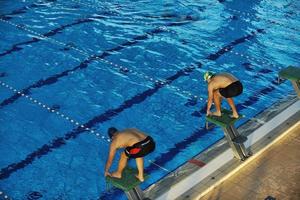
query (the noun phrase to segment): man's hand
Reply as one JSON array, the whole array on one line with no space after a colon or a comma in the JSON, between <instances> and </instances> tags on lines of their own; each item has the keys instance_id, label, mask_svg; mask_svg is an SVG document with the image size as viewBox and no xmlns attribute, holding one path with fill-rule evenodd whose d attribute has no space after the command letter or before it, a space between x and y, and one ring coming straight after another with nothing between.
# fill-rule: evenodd
<instances>
[{"instance_id":1,"label":"man's hand","mask_svg":"<svg viewBox=\"0 0 300 200\"><path fill-rule=\"evenodd\" d=\"M206 116L209 116L213 114L209 111L207 111Z\"/></svg>"},{"instance_id":2,"label":"man's hand","mask_svg":"<svg viewBox=\"0 0 300 200\"><path fill-rule=\"evenodd\" d=\"M106 177L107 176L111 176L111 173L107 171L105 171L104 176Z\"/></svg>"}]
</instances>

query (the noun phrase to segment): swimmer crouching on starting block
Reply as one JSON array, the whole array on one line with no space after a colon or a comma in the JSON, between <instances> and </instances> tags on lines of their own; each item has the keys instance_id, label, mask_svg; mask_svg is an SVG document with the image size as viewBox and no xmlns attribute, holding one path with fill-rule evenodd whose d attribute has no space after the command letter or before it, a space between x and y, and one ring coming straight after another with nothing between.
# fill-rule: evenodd
<instances>
[{"instance_id":1,"label":"swimmer crouching on starting block","mask_svg":"<svg viewBox=\"0 0 300 200\"><path fill-rule=\"evenodd\" d=\"M152 137L148 136L144 133L138 130L133 128L120 131L113 127L108 129L108 134L111 139L110 149L107 161L105 167L105 176L109 176L117 178L122 178L122 173L127 164L128 158L135 158L138 171L137 177L142 183L144 180L144 172L143 174L144 166L144 162L143 157L154 151L155 147L155 143ZM110 173L109 170L110 168L117 149L121 148L126 148L121 154L117 171Z\"/></svg>"},{"instance_id":2,"label":"swimmer crouching on starting block","mask_svg":"<svg viewBox=\"0 0 300 200\"><path fill-rule=\"evenodd\" d=\"M207 111L207 115L221 116L221 106L222 98L226 98L226 99L230 106L232 110L232 118L238 118L239 116L237 111L233 100L232 97L235 97L239 95L243 92L243 86L241 82L234 76L232 74L226 73L222 73L216 74L212 72L209 71L204 74L204 79L208 84L208 92ZM213 101L214 103L216 108L216 112L211 113L210 111L212 103Z\"/></svg>"}]
</instances>

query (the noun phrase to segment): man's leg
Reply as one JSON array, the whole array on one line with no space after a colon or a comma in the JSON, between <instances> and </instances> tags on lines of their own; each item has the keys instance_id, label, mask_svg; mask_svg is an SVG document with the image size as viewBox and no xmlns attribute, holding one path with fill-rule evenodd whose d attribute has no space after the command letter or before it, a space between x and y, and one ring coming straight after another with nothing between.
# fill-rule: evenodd
<instances>
[{"instance_id":1,"label":"man's leg","mask_svg":"<svg viewBox=\"0 0 300 200\"><path fill-rule=\"evenodd\" d=\"M122 152L121 155L119 162L118 168L117 171L113 172L112 175L113 177L120 178L122 177L122 173L127 164L128 158L124 152Z\"/></svg>"},{"instance_id":2,"label":"man's leg","mask_svg":"<svg viewBox=\"0 0 300 200\"><path fill-rule=\"evenodd\" d=\"M222 97L219 92L219 90L215 90L217 91L214 91L213 95L215 107L216 108L216 112L211 113L216 116L221 116L221 103Z\"/></svg>"},{"instance_id":3,"label":"man's leg","mask_svg":"<svg viewBox=\"0 0 300 200\"><path fill-rule=\"evenodd\" d=\"M227 100L231 108L233 113L232 116L234 118L238 118L239 116L236 109L234 102L232 98L228 98L225 100Z\"/></svg>"},{"instance_id":4,"label":"man's leg","mask_svg":"<svg viewBox=\"0 0 300 200\"><path fill-rule=\"evenodd\" d=\"M138 171L138 175L136 176L142 183L144 180L144 176L143 172L144 168L144 162L143 157L139 157L141 158L136 158L136 162Z\"/></svg>"}]
</instances>

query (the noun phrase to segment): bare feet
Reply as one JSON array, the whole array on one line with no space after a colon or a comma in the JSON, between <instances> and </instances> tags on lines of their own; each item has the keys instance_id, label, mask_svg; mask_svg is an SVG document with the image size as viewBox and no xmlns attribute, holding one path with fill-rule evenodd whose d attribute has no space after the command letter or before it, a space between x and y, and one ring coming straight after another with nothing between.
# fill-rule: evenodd
<instances>
[{"instance_id":1,"label":"bare feet","mask_svg":"<svg viewBox=\"0 0 300 200\"><path fill-rule=\"evenodd\" d=\"M143 176L135 175L137 179L139 179L140 182L144 182L144 177Z\"/></svg>"},{"instance_id":2,"label":"bare feet","mask_svg":"<svg viewBox=\"0 0 300 200\"><path fill-rule=\"evenodd\" d=\"M213 116L217 116L220 117L221 116L221 112L213 112L211 113Z\"/></svg>"},{"instance_id":3,"label":"bare feet","mask_svg":"<svg viewBox=\"0 0 300 200\"><path fill-rule=\"evenodd\" d=\"M111 173L111 177L118 178L122 178L122 174L116 171L116 172Z\"/></svg>"},{"instance_id":4,"label":"bare feet","mask_svg":"<svg viewBox=\"0 0 300 200\"><path fill-rule=\"evenodd\" d=\"M236 113L232 113L234 114L230 115L231 118L235 118L235 119L239 118L239 115Z\"/></svg>"},{"instance_id":5,"label":"bare feet","mask_svg":"<svg viewBox=\"0 0 300 200\"><path fill-rule=\"evenodd\" d=\"M107 171L104 173L105 178L107 176L111 176L111 173Z\"/></svg>"}]
</instances>

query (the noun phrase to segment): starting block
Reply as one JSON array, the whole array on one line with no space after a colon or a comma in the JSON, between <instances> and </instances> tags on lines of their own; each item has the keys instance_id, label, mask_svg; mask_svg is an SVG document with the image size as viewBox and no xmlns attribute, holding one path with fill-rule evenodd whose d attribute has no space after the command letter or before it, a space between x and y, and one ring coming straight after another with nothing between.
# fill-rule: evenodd
<instances>
[{"instance_id":1,"label":"starting block","mask_svg":"<svg viewBox=\"0 0 300 200\"><path fill-rule=\"evenodd\" d=\"M244 117L243 116L239 116L239 118L233 118L229 116L233 113L231 111L224 109L222 109L222 114L220 117L216 116L206 116L206 127L208 127L208 122L210 122L221 127L223 129L224 133L225 136L230 146L233 151L235 157L243 161L248 157L250 156L250 153L247 153L245 148L244 143L247 139L248 138L244 136L239 134L237 130L234 126L234 123L240 119Z\"/></svg>"},{"instance_id":2,"label":"starting block","mask_svg":"<svg viewBox=\"0 0 300 200\"><path fill-rule=\"evenodd\" d=\"M122 177L121 179L108 176L106 176L106 182L114 186L115 187L120 189L124 191L128 199L129 200L145 200L148 198L144 198L144 196L143 192L140 188L139 186L141 183L135 176L138 172L137 173L137 169L129 168L131 167L127 167L123 170ZM144 175L144 176L145 181L148 177L149 179L149 175L145 174Z\"/></svg>"},{"instance_id":3,"label":"starting block","mask_svg":"<svg viewBox=\"0 0 300 200\"><path fill-rule=\"evenodd\" d=\"M294 88L298 96L299 99L300 97L300 68L298 67L290 66L286 68L281 70L279 73L279 78L282 78L287 79L291 81Z\"/></svg>"}]
</instances>

